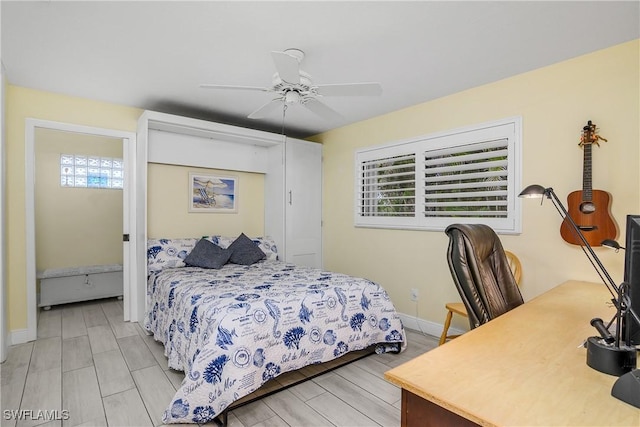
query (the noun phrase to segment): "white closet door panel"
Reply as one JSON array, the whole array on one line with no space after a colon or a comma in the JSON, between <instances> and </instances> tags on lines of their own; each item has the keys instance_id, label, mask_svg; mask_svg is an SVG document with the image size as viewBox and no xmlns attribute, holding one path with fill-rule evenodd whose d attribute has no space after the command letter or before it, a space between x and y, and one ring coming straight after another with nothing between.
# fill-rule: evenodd
<instances>
[{"instance_id":1,"label":"white closet door panel","mask_svg":"<svg viewBox=\"0 0 640 427\"><path fill-rule=\"evenodd\" d=\"M265 202L264 211L265 217L264 234L271 237L275 241L278 251L279 259L284 261L286 259L285 224L285 172L284 168L285 160L284 144L267 148L268 170L264 177L265 193Z\"/></svg>"},{"instance_id":2,"label":"white closet door panel","mask_svg":"<svg viewBox=\"0 0 640 427\"><path fill-rule=\"evenodd\" d=\"M316 267L322 267L321 223L322 205L322 166L321 162L322 148L320 144L297 140L288 140L286 146L286 252L286 261L298 264Z\"/></svg>"}]
</instances>

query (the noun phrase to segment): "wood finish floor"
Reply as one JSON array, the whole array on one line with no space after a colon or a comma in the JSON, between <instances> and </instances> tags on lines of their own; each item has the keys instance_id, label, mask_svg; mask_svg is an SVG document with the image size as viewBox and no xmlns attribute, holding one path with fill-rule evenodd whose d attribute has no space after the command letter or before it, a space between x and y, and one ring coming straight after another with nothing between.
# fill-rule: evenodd
<instances>
[{"instance_id":1,"label":"wood finish floor","mask_svg":"<svg viewBox=\"0 0 640 427\"><path fill-rule=\"evenodd\" d=\"M162 414L185 375L168 367L162 345L146 334L138 324L122 321L122 302L114 299L52 307L51 311L41 311L38 324L38 339L33 342L10 347L7 360L0 366L2 426L155 426L162 425ZM384 372L437 346L438 339L408 330L408 349L401 354L372 355L231 411L228 418L228 427L291 426L342 426L400 426L400 389L383 379ZM49 421L38 410L56 411L57 420ZM10 410L22 410L23 419L16 420Z\"/></svg>"}]
</instances>

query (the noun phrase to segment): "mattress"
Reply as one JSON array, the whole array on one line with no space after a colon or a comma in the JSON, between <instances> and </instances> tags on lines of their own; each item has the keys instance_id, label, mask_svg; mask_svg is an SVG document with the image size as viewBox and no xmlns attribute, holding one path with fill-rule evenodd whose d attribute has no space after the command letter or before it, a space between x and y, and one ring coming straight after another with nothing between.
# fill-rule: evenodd
<instances>
[{"instance_id":1,"label":"mattress","mask_svg":"<svg viewBox=\"0 0 640 427\"><path fill-rule=\"evenodd\" d=\"M247 266L228 264L218 270L193 267L168 268L151 272L148 279L148 306L144 327L163 343L170 368L185 371L185 379L162 416L165 423L204 423L213 419L233 402L254 391L267 381L283 373L337 358L348 352L375 346L377 352L402 351L406 345L402 323L386 291L370 280L277 261L266 260Z\"/></svg>"}]
</instances>

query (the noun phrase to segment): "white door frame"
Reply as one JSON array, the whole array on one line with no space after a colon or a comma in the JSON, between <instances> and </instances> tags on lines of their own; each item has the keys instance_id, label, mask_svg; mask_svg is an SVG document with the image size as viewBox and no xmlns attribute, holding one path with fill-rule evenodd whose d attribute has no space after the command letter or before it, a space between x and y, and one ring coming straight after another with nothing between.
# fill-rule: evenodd
<instances>
[{"instance_id":1,"label":"white door frame","mask_svg":"<svg viewBox=\"0 0 640 427\"><path fill-rule=\"evenodd\" d=\"M123 257L123 302L124 320L137 319L137 294L133 288L136 282L135 278L137 270L135 261L136 251L136 204L134 195L136 158L136 133L130 132L44 120L28 118L25 121L25 175L26 255L27 322L27 332L26 337L13 337L13 344L35 340L37 336L36 262L35 240L35 128L41 128L106 137L118 138L123 140L123 158L125 165L125 182L123 190L123 234L130 234L129 244L124 244Z\"/></svg>"},{"instance_id":2,"label":"white door frame","mask_svg":"<svg viewBox=\"0 0 640 427\"><path fill-rule=\"evenodd\" d=\"M9 341L8 334L7 300L6 259L6 231L5 227L6 221L6 135L5 117L6 113L5 96L6 73L4 65L0 60L0 362L4 362L7 357Z\"/></svg>"}]
</instances>

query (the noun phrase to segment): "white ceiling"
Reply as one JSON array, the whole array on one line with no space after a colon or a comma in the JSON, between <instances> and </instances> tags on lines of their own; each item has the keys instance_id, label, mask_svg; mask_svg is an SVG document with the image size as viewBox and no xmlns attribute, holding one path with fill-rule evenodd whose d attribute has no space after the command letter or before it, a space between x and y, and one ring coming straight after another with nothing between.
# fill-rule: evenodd
<instances>
[{"instance_id":1,"label":"white ceiling","mask_svg":"<svg viewBox=\"0 0 640 427\"><path fill-rule=\"evenodd\" d=\"M307 53L301 68L312 75L315 84L349 83L373 80L382 84L383 94L379 97L324 97L325 103L342 114L342 120L325 121L297 104L287 109L284 125L287 135L303 137L414 105L640 37L640 1L533 2L339 1L266 1L80 2L46 1L24 2L1 1L1 54L10 84L59 93L278 132L282 131L282 113L257 121L245 117L273 97L263 92L208 90L199 88L201 83L259 86L270 86L275 67L269 52L295 47Z\"/></svg>"}]
</instances>

